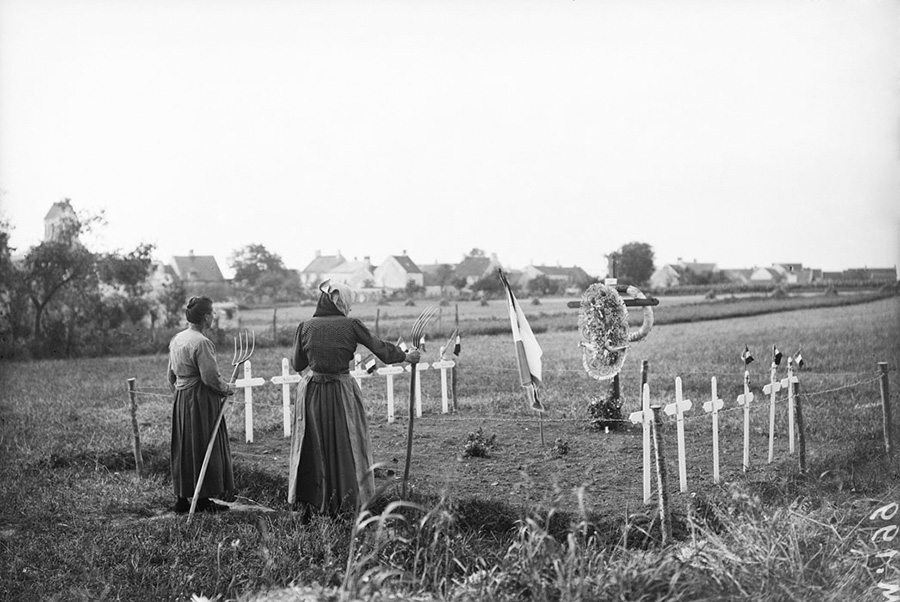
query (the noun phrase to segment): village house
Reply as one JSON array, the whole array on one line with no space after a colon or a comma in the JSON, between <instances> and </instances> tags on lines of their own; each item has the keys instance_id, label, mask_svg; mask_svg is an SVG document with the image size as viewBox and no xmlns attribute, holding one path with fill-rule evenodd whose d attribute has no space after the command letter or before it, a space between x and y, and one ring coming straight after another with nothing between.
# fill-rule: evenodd
<instances>
[{"instance_id":1,"label":"village house","mask_svg":"<svg viewBox=\"0 0 900 602\"><path fill-rule=\"evenodd\" d=\"M524 268L518 283L525 288L535 278L542 276L558 284L560 292L564 291L579 292L584 288L585 284L591 280L590 276L581 268L576 266L570 267L538 265L538 266L532 264Z\"/></svg>"},{"instance_id":2,"label":"village house","mask_svg":"<svg viewBox=\"0 0 900 602\"><path fill-rule=\"evenodd\" d=\"M651 287L655 289L663 289L681 285L692 284L699 282L710 282L719 272L718 268L716 263L686 262L679 258L675 264L665 264L654 271L649 280Z\"/></svg>"},{"instance_id":3,"label":"village house","mask_svg":"<svg viewBox=\"0 0 900 602\"><path fill-rule=\"evenodd\" d=\"M498 269L502 267L496 255L492 253L490 257L480 256L466 256L460 263L456 265L454 272L454 278L461 281L465 281L465 286L469 287L476 282L487 276L496 275Z\"/></svg>"},{"instance_id":4,"label":"village house","mask_svg":"<svg viewBox=\"0 0 900 602\"><path fill-rule=\"evenodd\" d=\"M404 250L401 255L389 255L373 272L375 286L384 289L393 291L405 289L410 281L414 282L418 287L424 287L424 275L420 268L410 259Z\"/></svg>"},{"instance_id":5,"label":"village house","mask_svg":"<svg viewBox=\"0 0 900 602\"><path fill-rule=\"evenodd\" d=\"M345 261L333 267L322 275L322 279L329 279L334 283L340 283L345 284L355 289L372 288L375 282L373 268L368 255L362 261L358 261L355 257L353 261Z\"/></svg>"},{"instance_id":6,"label":"village house","mask_svg":"<svg viewBox=\"0 0 900 602\"><path fill-rule=\"evenodd\" d=\"M171 274L183 284L188 295L203 295L218 299L227 298L231 293L229 281L225 279L214 256L208 255L196 255L192 249L187 256L173 256L170 262Z\"/></svg>"},{"instance_id":7,"label":"village house","mask_svg":"<svg viewBox=\"0 0 900 602\"><path fill-rule=\"evenodd\" d=\"M425 289L425 295L429 297L458 296L459 290L454 284L455 277L454 273L456 265L446 263L436 263L430 264L420 264L419 266L423 274L423 278Z\"/></svg>"},{"instance_id":8,"label":"village house","mask_svg":"<svg viewBox=\"0 0 900 602\"><path fill-rule=\"evenodd\" d=\"M317 250L313 259L299 274L301 285L307 288L312 288L318 286L334 268L346 261L339 251L336 255L322 255L321 251Z\"/></svg>"}]
</instances>

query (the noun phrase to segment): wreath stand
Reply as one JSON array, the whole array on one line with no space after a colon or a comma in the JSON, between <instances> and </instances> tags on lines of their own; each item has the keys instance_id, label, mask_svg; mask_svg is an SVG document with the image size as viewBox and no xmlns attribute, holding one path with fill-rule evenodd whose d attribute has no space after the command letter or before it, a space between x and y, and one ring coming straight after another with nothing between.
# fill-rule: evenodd
<instances>
[{"instance_id":1,"label":"wreath stand","mask_svg":"<svg viewBox=\"0 0 900 602\"><path fill-rule=\"evenodd\" d=\"M634 286L620 285L615 277L615 265L612 265L613 277L605 279L602 288L595 284L587 290L581 300L568 302L567 307L583 310L578 324L583 340L580 346L585 347L584 354L585 368L589 375L599 380L611 379L607 392L605 403L617 408L621 407L621 390L619 372L625 358L626 343L639 341L646 337L652 327L653 317L651 308L659 304L659 300L653 297L646 297ZM644 321L638 333L627 333L627 307L644 307ZM599 316L604 313L621 312L618 316L608 316L606 321L600 324L590 316L585 316L585 310L593 309ZM641 387L647 382L648 362L643 361L641 367ZM596 311L598 293L602 298L604 307L600 312ZM598 327L606 327L611 323L617 327L601 331L598 341ZM619 324L613 317L622 322ZM607 424L605 430L610 431Z\"/></svg>"}]
</instances>

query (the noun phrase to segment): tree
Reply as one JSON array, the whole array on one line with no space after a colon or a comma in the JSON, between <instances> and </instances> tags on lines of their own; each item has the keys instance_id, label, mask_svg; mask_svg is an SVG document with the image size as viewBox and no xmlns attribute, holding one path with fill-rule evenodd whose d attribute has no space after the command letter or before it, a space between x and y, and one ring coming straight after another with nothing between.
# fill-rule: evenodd
<instances>
[{"instance_id":1,"label":"tree","mask_svg":"<svg viewBox=\"0 0 900 602\"><path fill-rule=\"evenodd\" d=\"M10 235L10 225L6 222L0 222L0 357L9 358L19 353L22 347L19 343L27 338L30 333L29 318L29 301L21 274L14 264L12 258L13 248L9 247Z\"/></svg>"},{"instance_id":2,"label":"tree","mask_svg":"<svg viewBox=\"0 0 900 602\"><path fill-rule=\"evenodd\" d=\"M250 244L233 252L229 259L229 266L236 271L234 277L235 282L250 288L255 287L263 276L273 274L284 275L286 269L281 257L267 250L263 244Z\"/></svg>"},{"instance_id":3,"label":"tree","mask_svg":"<svg viewBox=\"0 0 900 602\"><path fill-rule=\"evenodd\" d=\"M112 289L112 292L106 295L105 302L110 305L117 306L125 317L134 325L150 313L152 303L150 297L152 289L148 281L152 268L152 254L155 245L143 243L134 250L126 254L110 253L98 257L98 273L100 281ZM155 315L150 318L155 323Z\"/></svg>"},{"instance_id":4,"label":"tree","mask_svg":"<svg viewBox=\"0 0 900 602\"><path fill-rule=\"evenodd\" d=\"M530 294L537 295L550 295L557 294L559 291L561 286L559 282L550 278L543 273L528 281L527 285L527 289Z\"/></svg>"},{"instance_id":5,"label":"tree","mask_svg":"<svg viewBox=\"0 0 900 602\"><path fill-rule=\"evenodd\" d=\"M646 284L655 270L653 249L649 244L638 242L629 242L608 256L609 260L616 266L616 278L624 283L640 286Z\"/></svg>"},{"instance_id":6,"label":"tree","mask_svg":"<svg viewBox=\"0 0 900 602\"><path fill-rule=\"evenodd\" d=\"M66 227L57 239L45 241L34 247L26 254L23 264L23 274L25 290L33 308L33 334L36 344L40 345L43 339L43 322L45 313L52 302L68 288L89 287L96 276L96 257L77 240L84 227L83 222L79 220Z\"/></svg>"},{"instance_id":7,"label":"tree","mask_svg":"<svg viewBox=\"0 0 900 602\"><path fill-rule=\"evenodd\" d=\"M466 255L469 257L485 257L485 253L482 249L478 248L474 248Z\"/></svg>"},{"instance_id":8,"label":"tree","mask_svg":"<svg viewBox=\"0 0 900 602\"><path fill-rule=\"evenodd\" d=\"M435 269L434 276L435 281L440 287L441 293L443 296L444 288L445 287L452 284L455 275L453 266L446 264L441 264Z\"/></svg>"},{"instance_id":9,"label":"tree","mask_svg":"<svg viewBox=\"0 0 900 602\"><path fill-rule=\"evenodd\" d=\"M421 292L425 290L425 287L420 285L413 279L408 279L405 288L406 295L410 298L414 297Z\"/></svg>"},{"instance_id":10,"label":"tree","mask_svg":"<svg viewBox=\"0 0 900 602\"><path fill-rule=\"evenodd\" d=\"M497 275L493 274L483 277L471 285L471 290L475 292L482 292L485 297L500 296L504 292L504 288L500 279ZM514 284L513 289L518 288Z\"/></svg>"}]
</instances>

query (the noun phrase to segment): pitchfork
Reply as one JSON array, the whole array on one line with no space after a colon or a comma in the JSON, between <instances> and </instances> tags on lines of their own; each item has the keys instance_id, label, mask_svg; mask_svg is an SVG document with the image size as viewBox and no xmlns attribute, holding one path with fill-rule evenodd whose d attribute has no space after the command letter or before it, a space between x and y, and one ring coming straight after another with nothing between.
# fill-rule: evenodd
<instances>
[{"instance_id":1,"label":"pitchfork","mask_svg":"<svg viewBox=\"0 0 900 602\"><path fill-rule=\"evenodd\" d=\"M249 360L255 349L255 332L244 329L234 341L234 352L232 362L234 368L229 386L234 386L239 367ZM227 395L223 401L221 408L213 429L194 491L188 517L188 523L194 514L199 496L199 492L204 480L219 427L230 400Z\"/></svg>"},{"instance_id":2,"label":"pitchfork","mask_svg":"<svg viewBox=\"0 0 900 602\"><path fill-rule=\"evenodd\" d=\"M406 497L407 488L411 459L413 431L413 427L415 412L415 395L417 372L417 362L411 362L411 369L409 407L409 418L407 444L406 465L404 471L402 487L402 498ZM422 347L426 327L438 310L436 306L430 306L423 311L416 320L411 330L410 337L414 351Z\"/></svg>"}]
</instances>

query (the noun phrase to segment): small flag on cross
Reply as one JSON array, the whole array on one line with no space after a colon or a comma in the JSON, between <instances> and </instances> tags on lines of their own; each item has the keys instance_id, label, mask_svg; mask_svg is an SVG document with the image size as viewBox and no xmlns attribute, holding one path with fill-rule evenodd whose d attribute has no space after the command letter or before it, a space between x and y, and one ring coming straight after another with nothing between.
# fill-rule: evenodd
<instances>
[{"instance_id":1,"label":"small flag on cross","mask_svg":"<svg viewBox=\"0 0 900 602\"><path fill-rule=\"evenodd\" d=\"M374 354L371 354L366 360L364 364L366 372L371 375L376 369L376 359Z\"/></svg>"},{"instance_id":2,"label":"small flag on cross","mask_svg":"<svg viewBox=\"0 0 900 602\"><path fill-rule=\"evenodd\" d=\"M461 347L461 337L459 333L460 332L457 332L455 344L453 349L453 353L456 357L460 355Z\"/></svg>"},{"instance_id":3,"label":"small flag on cross","mask_svg":"<svg viewBox=\"0 0 900 602\"><path fill-rule=\"evenodd\" d=\"M778 349L777 347L773 345L773 361L776 366L779 366L782 358L782 354Z\"/></svg>"},{"instance_id":4,"label":"small flag on cross","mask_svg":"<svg viewBox=\"0 0 900 602\"><path fill-rule=\"evenodd\" d=\"M746 344L744 349L741 355L741 360L747 365L751 363L754 359L750 353L749 347Z\"/></svg>"},{"instance_id":5,"label":"small flag on cross","mask_svg":"<svg viewBox=\"0 0 900 602\"><path fill-rule=\"evenodd\" d=\"M798 368L802 368L804 364L804 362L800 350L799 349L794 358L795 363L797 364Z\"/></svg>"}]
</instances>

